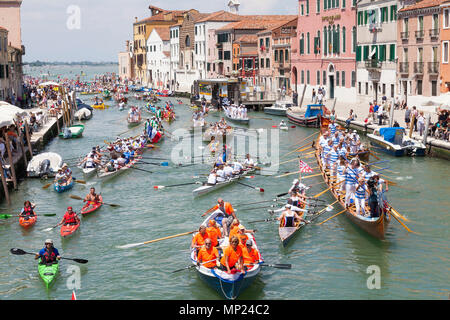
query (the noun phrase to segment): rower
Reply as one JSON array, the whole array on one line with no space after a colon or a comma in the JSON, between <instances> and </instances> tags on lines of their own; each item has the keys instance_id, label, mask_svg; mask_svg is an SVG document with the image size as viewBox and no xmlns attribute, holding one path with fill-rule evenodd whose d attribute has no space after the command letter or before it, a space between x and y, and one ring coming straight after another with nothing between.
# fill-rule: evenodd
<instances>
[{"instance_id":1,"label":"rower","mask_svg":"<svg viewBox=\"0 0 450 320\"><path fill-rule=\"evenodd\" d=\"M69 169L67 164L65 163L64 162L62 169L63 173L66 177L67 184L70 184L72 180L72 171Z\"/></svg>"},{"instance_id":2,"label":"rower","mask_svg":"<svg viewBox=\"0 0 450 320\"><path fill-rule=\"evenodd\" d=\"M279 127L285 127L286 126L286 122L285 124L284 120L281 120L280 125L279 123Z\"/></svg>"},{"instance_id":3,"label":"rower","mask_svg":"<svg viewBox=\"0 0 450 320\"><path fill-rule=\"evenodd\" d=\"M245 246L242 246L243 256L244 270L251 269L255 264L259 264L261 262L261 258L260 254L257 249L253 248L253 241L250 239L248 239L245 244Z\"/></svg>"},{"instance_id":4,"label":"rower","mask_svg":"<svg viewBox=\"0 0 450 320\"><path fill-rule=\"evenodd\" d=\"M358 184L359 177L359 173L360 173L358 169L359 166L359 162L355 157L351 162L344 170L346 187L345 202L346 210L350 205L350 200L355 197L354 196L356 188Z\"/></svg>"},{"instance_id":5,"label":"rower","mask_svg":"<svg viewBox=\"0 0 450 320\"><path fill-rule=\"evenodd\" d=\"M210 219L208 225L209 225L206 230L206 231L208 234L209 240L210 238L213 246L214 247L215 247L219 245L218 239L222 238L222 234L219 227L218 227L216 222L214 219Z\"/></svg>"},{"instance_id":6,"label":"rower","mask_svg":"<svg viewBox=\"0 0 450 320\"><path fill-rule=\"evenodd\" d=\"M370 209L370 217L372 218L376 218L380 216L380 210L378 201L379 187L379 176L377 175L372 176L367 182L369 198L368 196L368 202Z\"/></svg>"},{"instance_id":7,"label":"rower","mask_svg":"<svg viewBox=\"0 0 450 320\"><path fill-rule=\"evenodd\" d=\"M229 273L235 270L243 272L243 264L242 249L239 245L239 239L235 236L230 239L230 245L224 250L223 255L220 261L221 264L219 268Z\"/></svg>"},{"instance_id":8,"label":"rower","mask_svg":"<svg viewBox=\"0 0 450 320\"><path fill-rule=\"evenodd\" d=\"M206 239L210 237L206 231L206 227L202 225L199 228L198 233L196 233L192 240L191 247L192 248L198 249L202 247L204 244Z\"/></svg>"},{"instance_id":9,"label":"rower","mask_svg":"<svg viewBox=\"0 0 450 320\"><path fill-rule=\"evenodd\" d=\"M208 177L207 184L208 185L212 186L216 184L217 182L217 176L215 170L212 170L209 175Z\"/></svg>"},{"instance_id":10,"label":"rower","mask_svg":"<svg viewBox=\"0 0 450 320\"><path fill-rule=\"evenodd\" d=\"M45 264L47 265L52 264L57 261L55 260L59 260L62 258L61 257L57 249L53 246L53 242L51 239L47 239L44 244L44 248L39 251L40 252L35 255L36 260L40 258L41 258L41 264Z\"/></svg>"},{"instance_id":11,"label":"rower","mask_svg":"<svg viewBox=\"0 0 450 320\"><path fill-rule=\"evenodd\" d=\"M226 176L224 170L224 165L219 165L217 172L216 170L217 178L217 182L222 182L226 181Z\"/></svg>"},{"instance_id":12,"label":"rower","mask_svg":"<svg viewBox=\"0 0 450 320\"><path fill-rule=\"evenodd\" d=\"M233 177L233 167L230 166L232 165L226 164L225 163L224 170L223 169L224 173L224 174L227 179L229 179Z\"/></svg>"},{"instance_id":13,"label":"rower","mask_svg":"<svg viewBox=\"0 0 450 320\"><path fill-rule=\"evenodd\" d=\"M233 164L233 174L237 175L242 173L244 168L242 164L237 161L236 160Z\"/></svg>"},{"instance_id":14,"label":"rower","mask_svg":"<svg viewBox=\"0 0 450 320\"><path fill-rule=\"evenodd\" d=\"M365 207L366 189L365 182L364 178L360 178L358 181L358 185L356 186L354 199L355 203L356 210L356 214L366 216L365 211Z\"/></svg>"},{"instance_id":15,"label":"rower","mask_svg":"<svg viewBox=\"0 0 450 320\"><path fill-rule=\"evenodd\" d=\"M219 253L217 249L214 245L213 247L212 240L208 238L206 238L204 243L204 247L203 247L198 251L197 260L198 265L202 265L207 268L211 269L216 267L219 262Z\"/></svg>"},{"instance_id":16,"label":"rower","mask_svg":"<svg viewBox=\"0 0 450 320\"><path fill-rule=\"evenodd\" d=\"M117 160L118 165L121 167L125 166L126 165L128 161L125 155L126 154L122 154Z\"/></svg>"},{"instance_id":17,"label":"rower","mask_svg":"<svg viewBox=\"0 0 450 320\"><path fill-rule=\"evenodd\" d=\"M101 195L95 193L95 188L93 187L90 188L90 193L87 195L83 201L86 202L90 203L91 202L94 204L98 204L103 202L103 199Z\"/></svg>"},{"instance_id":18,"label":"rower","mask_svg":"<svg viewBox=\"0 0 450 320\"><path fill-rule=\"evenodd\" d=\"M300 217L295 211L291 210L291 206L292 205L289 204L285 205L285 209L282 213L281 216L276 218L279 222L280 220L280 225L284 227L296 227L299 222L303 221L302 219L303 213Z\"/></svg>"},{"instance_id":19,"label":"rower","mask_svg":"<svg viewBox=\"0 0 450 320\"><path fill-rule=\"evenodd\" d=\"M63 217L60 223L60 224L67 225L75 225L79 223L80 221L76 213L72 209L72 207L68 207L66 212Z\"/></svg>"},{"instance_id":20,"label":"rower","mask_svg":"<svg viewBox=\"0 0 450 320\"><path fill-rule=\"evenodd\" d=\"M22 217L32 217L36 215L34 211L34 209L36 205L27 200L27 201L24 202L24 207L21 212L20 215Z\"/></svg>"},{"instance_id":21,"label":"rower","mask_svg":"<svg viewBox=\"0 0 450 320\"><path fill-rule=\"evenodd\" d=\"M57 173L55 176L54 182L58 184L58 185L62 185L67 183L67 177L63 172L62 168L58 168Z\"/></svg>"},{"instance_id":22,"label":"rower","mask_svg":"<svg viewBox=\"0 0 450 320\"><path fill-rule=\"evenodd\" d=\"M251 160L250 154L246 154L246 159L244 161L244 166L247 168L253 168L255 164L254 160L252 158Z\"/></svg>"},{"instance_id":23,"label":"rower","mask_svg":"<svg viewBox=\"0 0 450 320\"><path fill-rule=\"evenodd\" d=\"M229 202L224 202L223 198L219 198L217 201L218 204L213 207L205 212L202 216L204 216L217 210L218 210L218 213L215 219L218 224L222 226L224 236L228 236L229 232L229 229L233 220L233 219L237 219L234 210L232 206Z\"/></svg>"}]
</instances>

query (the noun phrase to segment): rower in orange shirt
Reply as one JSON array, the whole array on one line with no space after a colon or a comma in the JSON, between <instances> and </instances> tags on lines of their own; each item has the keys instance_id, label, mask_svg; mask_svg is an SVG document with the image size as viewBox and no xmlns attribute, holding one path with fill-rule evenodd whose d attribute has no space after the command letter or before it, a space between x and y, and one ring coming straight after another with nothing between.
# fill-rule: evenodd
<instances>
[{"instance_id":1,"label":"rower in orange shirt","mask_svg":"<svg viewBox=\"0 0 450 320\"><path fill-rule=\"evenodd\" d=\"M202 226L199 227L199 232L193 237L191 245L191 248L195 248L197 249L201 248L204 244L206 239L209 238L208 234L206 231L206 227L202 225Z\"/></svg>"},{"instance_id":2,"label":"rower in orange shirt","mask_svg":"<svg viewBox=\"0 0 450 320\"><path fill-rule=\"evenodd\" d=\"M230 227L229 235L229 239L230 239L238 234L239 226L240 224L238 219L234 219Z\"/></svg>"},{"instance_id":3,"label":"rower in orange shirt","mask_svg":"<svg viewBox=\"0 0 450 320\"><path fill-rule=\"evenodd\" d=\"M220 229L217 225L215 219L214 221L213 219L209 221L209 226L206 230L207 233L209 238L211 239L212 245L214 247L216 247L218 244L218 239L223 237L222 236Z\"/></svg>"},{"instance_id":4,"label":"rower in orange shirt","mask_svg":"<svg viewBox=\"0 0 450 320\"><path fill-rule=\"evenodd\" d=\"M223 255L221 259L221 264L220 269L224 270L228 273L232 273L232 270L236 270L243 271L243 264L242 249L239 245L239 239L235 236L233 236L230 241L230 245L224 250Z\"/></svg>"},{"instance_id":5,"label":"rower in orange shirt","mask_svg":"<svg viewBox=\"0 0 450 320\"><path fill-rule=\"evenodd\" d=\"M258 250L253 248L253 241L250 239L248 239L243 247L241 246L243 254L244 271L247 268L252 269L253 265L259 263L261 259L260 255L258 251Z\"/></svg>"},{"instance_id":6,"label":"rower in orange shirt","mask_svg":"<svg viewBox=\"0 0 450 320\"><path fill-rule=\"evenodd\" d=\"M215 268L217 264L219 256L219 254L217 248L213 247L211 239L207 238L205 241L205 246L200 249L198 253L197 259L198 263L202 264L204 267L209 268Z\"/></svg>"}]
</instances>

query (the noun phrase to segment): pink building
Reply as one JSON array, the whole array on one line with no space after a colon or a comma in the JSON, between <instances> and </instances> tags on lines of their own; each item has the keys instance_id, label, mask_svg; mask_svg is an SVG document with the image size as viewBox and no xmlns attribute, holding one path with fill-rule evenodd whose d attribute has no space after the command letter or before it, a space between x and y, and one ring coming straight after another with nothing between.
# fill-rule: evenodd
<instances>
[{"instance_id":1,"label":"pink building","mask_svg":"<svg viewBox=\"0 0 450 320\"><path fill-rule=\"evenodd\" d=\"M309 101L313 88L317 90L319 86L325 88L326 99L338 98L342 102L356 102L356 96L356 17L356 0L299 0L299 15L297 29L297 38L292 44L292 88L301 95L306 84L307 88L304 101Z\"/></svg>"}]
</instances>

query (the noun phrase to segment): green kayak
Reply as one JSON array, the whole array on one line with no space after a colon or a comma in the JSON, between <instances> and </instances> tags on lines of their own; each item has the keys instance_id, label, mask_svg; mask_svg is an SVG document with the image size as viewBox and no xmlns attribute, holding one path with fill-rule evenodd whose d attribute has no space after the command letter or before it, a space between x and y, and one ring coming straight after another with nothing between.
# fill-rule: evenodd
<instances>
[{"instance_id":1,"label":"green kayak","mask_svg":"<svg viewBox=\"0 0 450 320\"><path fill-rule=\"evenodd\" d=\"M57 262L50 265L41 264L41 259L39 259L38 270L40 276L46 285L47 290L51 284L56 276L58 271L59 263Z\"/></svg>"}]
</instances>

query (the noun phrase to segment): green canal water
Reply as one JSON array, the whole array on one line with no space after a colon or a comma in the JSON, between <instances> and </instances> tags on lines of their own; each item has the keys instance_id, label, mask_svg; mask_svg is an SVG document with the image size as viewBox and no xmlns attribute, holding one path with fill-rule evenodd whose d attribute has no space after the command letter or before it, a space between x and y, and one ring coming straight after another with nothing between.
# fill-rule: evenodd
<instances>
[{"instance_id":1,"label":"green canal water","mask_svg":"<svg viewBox=\"0 0 450 320\"><path fill-rule=\"evenodd\" d=\"M31 230L23 230L16 219L0 220L0 259L2 266L0 277L0 299L50 299L65 300L71 297L70 281L73 262L62 260L58 277L48 292L38 275L36 263L32 256L17 256L9 253L9 249L15 247L34 252L42 248L45 238L52 238L62 256L89 259L89 264L79 265L81 286L77 291L77 299L223 299L200 279L195 270L172 273L170 272L189 265L190 235L126 250L115 248L119 245L150 240L196 229L203 220L200 215L214 205L218 196L234 204L273 199L276 194L286 192L294 177L257 176L243 182L266 189L263 193L235 184L200 198L193 199L192 192L196 185L154 191L153 186L196 181L191 176L208 172L209 165L204 164L183 168L174 168L172 163L170 168L147 165L139 165L144 169L154 171L152 174L130 169L109 181L103 183L95 177L88 179L86 185L78 184L69 192L58 194L51 188L43 190L44 181L30 179L20 183L18 192L12 192L12 206L1 203L1 213L18 213L25 199L37 203L36 213L56 213L57 217L41 217ZM284 249L279 240L276 222L254 224L258 230L255 236L263 258L268 263L290 263L294 267L290 270L264 268L252 285L238 299L449 299L449 196L448 161L432 158L395 158L380 154L388 163L380 165L398 173L388 173L396 183L410 190L391 186L388 195L391 205L410 220L406 225L419 234L410 234L394 220L389 224L385 240L381 241L367 235L342 215L320 226L308 225ZM100 145L127 130L126 112L120 112L113 101L110 109L95 111L93 118L87 122L83 138L70 140L54 139L45 150L55 152L67 159L86 154L93 145ZM69 194L84 196L92 185L101 193L106 202L120 204L119 208L104 206L90 216L82 218L81 228L71 238L61 239L58 228L46 233L41 230L58 224L68 205L73 207L78 213L82 205L80 201L69 198ZM292 150L292 145L311 134L317 129L296 128L279 134L279 152L281 156ZM179 120L165 127L172 132L180 128L187 128L192 111L186 104L178 105L172 97ZM270 119L252 119L250 128L270 128L280 122L281 118L251 111L250 116ZM167 158L179 143L166 137L158 149L146 151L145 156ZM271 217L265 208L245 211L237 209L237 216L243 223ZM380 289L368 289L369 266L378 266L380 273ZM315 195L326 188L319 176L304 181L314 185L309 192ZM280 166L278 174L298 169L295 161ZM320 221L342 210L340 206L336 205L333 211L323 215ZM81 171L73 166L74 176L83 180ZM330 203L335 199L328 193L320 197ZM314 157L304 160L312 167L316 166ZM212 114L209 119L216 122L220 117ZM292 155L281 160L290 160Z\"/></svg>"}]
</instances>

